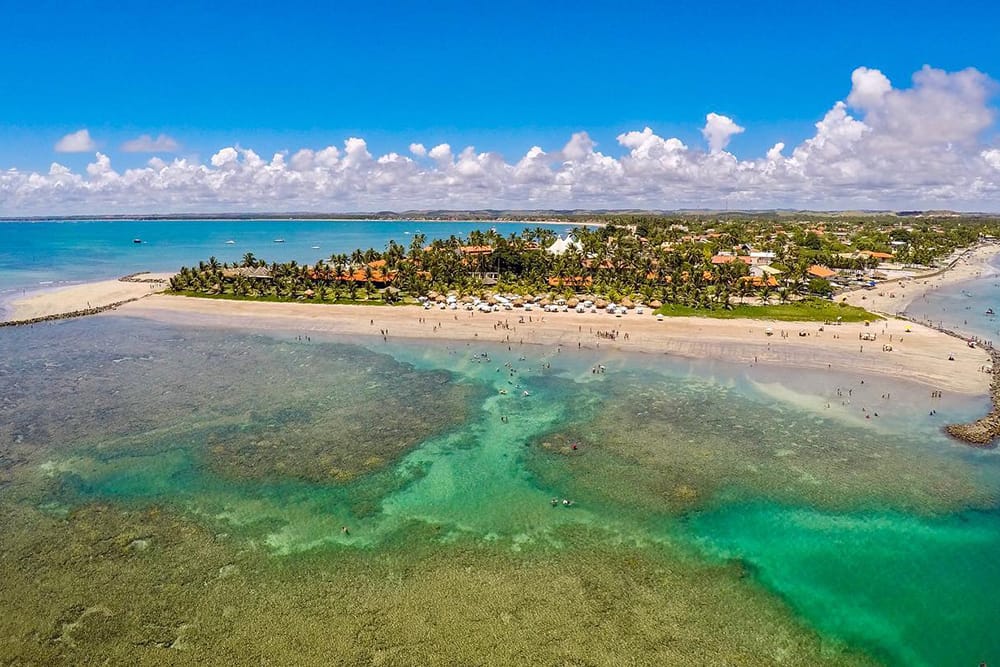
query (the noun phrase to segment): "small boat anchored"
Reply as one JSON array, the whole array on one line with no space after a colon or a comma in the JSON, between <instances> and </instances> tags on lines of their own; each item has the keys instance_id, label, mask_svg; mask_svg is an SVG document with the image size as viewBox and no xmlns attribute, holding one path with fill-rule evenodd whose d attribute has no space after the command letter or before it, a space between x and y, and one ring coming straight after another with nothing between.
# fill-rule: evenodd
<instances>
[{"instance_id":1,"label":"small boat anchored","mask_svg":"<svg viewBox=\"0 0 1000 667\"><path fill-rule=\"evenodd\" d=\"M989 308L986 310L986 314L989 315L995 315L994 310L993 308Z\"/></svg>"},{"instance_id":2,"label":"small boat anchored","mask_svg":"<svg viewBox=\"0 0 1000 667\"><path fill-rule=\"evenodd\" d=\"M279 238L272 241L275 243L283 243L286 241L283 239Z\"/></svg>"},{"instance_id":3,"label":"small boat anchored","mask_svg":"<svg viewBox=\"0 0 1000 667\"><path fill-rule=\"evenodd\" d=\"M235 240L228 240L224 242L226 243L224 244L231 245L235 244Z\"/></svg>"},{"instance_id":4,"label":"small boat anchored","mask_svg":"<svg viewBox=\"0 0 1000 667\"><path fill-rule=\"evenodd\" d=\"M131 241L135 244L141 244L143 243L142 239L136 238Z\"/></svg>"}]
</instances>

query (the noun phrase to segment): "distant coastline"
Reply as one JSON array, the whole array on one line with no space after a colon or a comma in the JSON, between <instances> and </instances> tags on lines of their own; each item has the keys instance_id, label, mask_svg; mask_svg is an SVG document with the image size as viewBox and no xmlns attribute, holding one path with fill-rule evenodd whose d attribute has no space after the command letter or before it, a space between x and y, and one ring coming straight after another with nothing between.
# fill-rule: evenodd
<instances>
[{"instance_id":1,"label":"distant coastline","mask_svg":"<svg viewBox=\"0 0 1000 667\"><path fill-rule=\"evenodd\" d=\"M252 212L150 213L10 216L0 216L0 222L117 221L326 221L376 222L381 221L471 222L573 224L599 225L607 223L610 216L675 216L681 218L715 217L720 218L744 217L781 219L790 217L819 218L837 218L853 216L880 216L903 219L925 217L958 218L994 218L1000 214L985 212L960 212L944 210L923 211L855 210L737 209L705 209L430 209L395 211L341 212Z\"/></svg>"},{"instance_id":2,"label":"distant coastline","mask_svg":"<svg viewBox=\"0 0 1000 667\"><path fill-rule=\"evenodd\" d=\"M594 226L605 224L604 220L579 219L574 217L542 216L534 217L530 214L505 216L479 216L474 212L466 215L398 214L394 213L378 214L222 214L107 215L0 217L0 223L41 222L84 222L89 221L112 222L167 222L171 221L210 222L397 222L409 221L453 223L457 222L496 223L506 224L523 222L527 223Z\"/></svg>"}]
</instances>

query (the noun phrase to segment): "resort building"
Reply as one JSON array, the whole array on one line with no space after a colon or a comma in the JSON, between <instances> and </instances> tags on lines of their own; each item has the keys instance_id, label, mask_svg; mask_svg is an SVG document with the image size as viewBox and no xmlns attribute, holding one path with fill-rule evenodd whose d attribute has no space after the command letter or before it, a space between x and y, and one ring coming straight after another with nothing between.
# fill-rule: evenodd
<instances>
[{"instance_id":1,"label":"resort building","mask_svg":"<svg viewBox=\"0 0 1000 667\"><path fill-rule=\"evenodd\" d=\"M574 248L579 252L583 252L583 244L574 238L572 234L568 234L565 238L559 237L545 250L551 255L560 256L566 253L570 248Z\"/></svg>"}]
</instances>

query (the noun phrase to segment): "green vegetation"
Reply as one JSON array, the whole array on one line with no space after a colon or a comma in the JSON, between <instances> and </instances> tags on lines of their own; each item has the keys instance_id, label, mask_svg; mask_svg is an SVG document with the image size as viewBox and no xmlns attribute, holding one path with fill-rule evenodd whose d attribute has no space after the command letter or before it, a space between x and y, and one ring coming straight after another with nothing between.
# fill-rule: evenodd
<instances>
[{"instance_id":1,"label":"green vegetation","mask_svg":"<svg viewBox=\"0 0 1000 667\"><path fill-rule=\"evenodd\" d=\"M755 305L735 305L727 309L698 309L676 304L668 304L654 311L658 314L675 317L695 316L725 319L735 319L740 318L785 321L849 322L872 321L880 317L859 307L817 299L804 299L799 301L781 304Z\"/></svg>"},{"instance_id":2,"label":"green vegetation","mask_svg":"<svg viewBox=\"0 0 1000 667\"><path fill-rule=\"evenodd\" d=\"M574 228L572 241L553 251L554 232L541 228L525 228L521 234L501 235L494 230L473 232L466 238L451 237L428 242L423 234L414 234L408 247L391 240L384 251L372 249L336 254L307 266L294 262L268 264L248 252L238 264L222 264L214 257L192 268L184 267L171 281L172 290L181 294L275 301L309 301L323 303L413 303L420 297L451 293L485 298L494 293L567 300L574 297L669 306L663 313L695 312L718 317L746 316L775 319L827 319L864 317L846 312L824 313L808 300L812 297L830 297L841 289L881 278L874 271L886 261L894 266L927 267L985 236L1000 236L1000 221L994 218L871 216L807 216L795 220L778 214L729 216L608 215L579 218L581 222L604 222L604 226ZM746 310L748 300L764 305L764 311Z\"/></svg>"},{"instance_id":3,"label":"green vegetation","mask_svg":"<svg viewBox=\"0 0 1000 667\"><path fill-rule=\"evenodd\" d=\"M191 290L171 290L170 294L190 297L241 301L272 302L278 303L285 302L301 302L304 300L290 296L279 296L271 294L258 295L236 294L230 292L214 294ZM357 298L353 299L342 296L336 299L333 294L326 295L322 300L315 298L308 300L312 303L321 303L345 305L365 305L370 306L401 305L413 305L417 303L414 299L391 301L386 301L377 293L373 293L370 298Z\"/></svg>"}]
</instances>

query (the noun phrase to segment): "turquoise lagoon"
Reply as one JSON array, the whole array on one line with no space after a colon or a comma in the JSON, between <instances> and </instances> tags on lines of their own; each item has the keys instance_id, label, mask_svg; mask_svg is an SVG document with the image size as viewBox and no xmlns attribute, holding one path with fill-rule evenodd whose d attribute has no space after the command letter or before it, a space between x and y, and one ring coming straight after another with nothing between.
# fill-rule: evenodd
<instances>
[{"instance_id":1,"label":"turquoise lagoon","mask_svg":"<svg viewBox=\"0 0 1000 667\"><path fill-rule=\"evenodd\" d=\"M2 660L45 662L251 660L400 664L507 663L566 664L969 664L1000 659L996 591L1000 590L1000 458L958 445L940 434L942 422L972 417L986 408L986 400L931 399L923 387L834 371L788 374L773 368L535 347L322 339L301 333L180 328L111 315L0 331L0 505L4 619L0 623Z\"/></svg>"}]
</instances>

